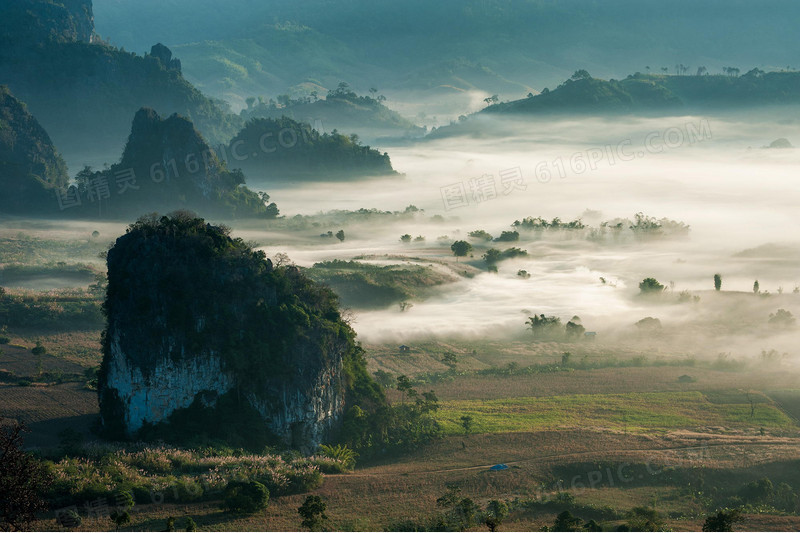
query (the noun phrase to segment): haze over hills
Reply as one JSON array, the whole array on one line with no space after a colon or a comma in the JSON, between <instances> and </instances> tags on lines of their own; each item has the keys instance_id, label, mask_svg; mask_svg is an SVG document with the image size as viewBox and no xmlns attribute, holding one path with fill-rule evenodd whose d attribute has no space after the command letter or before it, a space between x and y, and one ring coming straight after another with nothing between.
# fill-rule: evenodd
<instances>
[{"instance_id":1,"label":"haze over hills","mask_svg":"<svg viewBox=\"0 0 800 533\"><path fill-rule=\"evenodd\" d=\"M26 104L48 132L69 163L119 153L124 145L133 113L146 105L166 114L178 112L192 119L200 130L215 144L227 141L242 123L237 116L226 113L224 105L207 97L182 77L179 62L172 61L170 52L162 47L148 48L153 54L140 56L103 44L92 34L93 22L90 1L60 3L32 0L16 0L4 10L0 25L0 78Z\"/></svg>"},{"instance_id":2,"label":"haze over hills","mask_svg":"<svg viewBox=\"0 0 800 533\"><path fill-rule=\"evenodd\" d=\"M794 24L800 14L800 5L789 0L747 1L743 0L698 2L683 0L661 3L630 0L583 1L505 0L478 1L354 0L343 2L313 0L300 4L272 1L242 0L232 8L214 1L98 0L94 8L99 32L119 45L142 52L157 40L174 47L183 59L186 75L202 89L242 106L246 95L276 95L308 82L332 88L340 81L347 81L361 93L374 86L396 100L401 95L457 95L474 89L508 99L558 84L576 69L585 68L601 78L617 78L650 67L654 73L666 67L672 74L680 64L716 73L726 66L769 69L797 66L795 51L800 40Z\"/></svg>"}]
</instances>

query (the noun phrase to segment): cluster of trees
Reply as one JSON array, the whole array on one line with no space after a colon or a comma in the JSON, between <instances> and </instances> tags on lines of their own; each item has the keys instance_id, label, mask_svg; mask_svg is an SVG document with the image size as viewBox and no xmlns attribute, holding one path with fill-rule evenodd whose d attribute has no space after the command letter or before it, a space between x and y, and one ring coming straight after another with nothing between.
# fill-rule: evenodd
<instances>
[{"instance_id":1,"label":"cluster of trees","mask_svg":"<svg viewBox=\"0 0 800 533\"><path fill-rule=\"evenodd\" d=\"M580 230L586 227L580 219L576 219L571 221L564 222L558 216L549 221L541 217L526 217L521 220L515 220L512 226L528 230L535 230L539 231L548 230Z\"/></svg>"},{"instance_id":2,"label":"cluster of trees","mask_svg":"<svg viewBox=\"0 0 800 533\"><path fill-rule=\"evenodd\" d=\"M555 316L547 316L543 314L531 316L525 323L530 329L535 340L547 341L566 342L581 340L584 336L586 330L578 316L573 316L566 324L562 324L561 319Z\"/></svg>"},{"instance_id":3,"label":"cluster of trees","mask_svg":"<svg viewBox=\"0 0 800 533\"><path fill-rule=\"evenodd\" d=\"M421 393L414 388L410 379L406 376L400 375L394 381L394 386L401 394L401 400L399 404L390 405L385 399L379 385L373 382L376 389L365 394L376 408L369 412L361 407L365 402L354 405L345 413L341 440L362 456L373 456L377 454L400 453L411 451L441 436L442 430L434 416L439 407L438 399L433 391ZM390 377L387 381L391 383Z\"/></svg>"}]
</instances>

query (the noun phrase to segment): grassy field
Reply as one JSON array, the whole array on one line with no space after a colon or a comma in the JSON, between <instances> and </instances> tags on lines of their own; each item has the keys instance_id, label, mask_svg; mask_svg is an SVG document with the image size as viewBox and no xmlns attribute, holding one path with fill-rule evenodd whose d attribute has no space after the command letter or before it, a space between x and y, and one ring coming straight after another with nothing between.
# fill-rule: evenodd
<instances>
[{"instance_id":1,"label":"grassy field","mask_svg":"<svg viewBox=\"0 0 800 533\"><path fill-rule=\"evenodd\" d=\"M609 394L509 398L492 400L465 400L444 402L439 413L439 420L447 434L465 433L460 418L464 416L472 416L474 431L482 433L498 433L541 430L547 428L597 427L636 432L648 432L680 428L710 427L727 427L741 429L786 429L794 427L794 421L773 404L763 401L755 406L752 417L750 404L738 394L731 395L730 401L714 403L700 391L684 392Z\"/></svg>"}]
</instances>

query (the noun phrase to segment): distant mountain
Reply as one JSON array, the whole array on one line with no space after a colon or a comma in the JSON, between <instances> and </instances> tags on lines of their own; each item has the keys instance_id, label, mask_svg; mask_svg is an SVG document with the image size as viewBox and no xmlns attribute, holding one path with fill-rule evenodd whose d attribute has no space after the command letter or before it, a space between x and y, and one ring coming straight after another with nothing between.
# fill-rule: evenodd
<instances>
[{"instance_id":1,"label":"distant mountain","mask_svg":"<svg viewBox=\"0 0 800 533\"><path fill-rule=\"evenodd\" d=\"M164 42L182 56L187 77L203 89L243 106L246 95L280 95L290 88L313 82L329 89L346 80L361 93L374 86L395 100L400 93L479 90L511 99L556 84L581 67L602 78L617 78L636 71L661 73L663 68L674 74L680 64L717 73L724 67L752 65L767 70L796 66L800 34L795 27L800 15L800 3L790 0L673 0L669 2L647 2L639 0L409 0L306 0L300 3L271 0L95 0L98 30L119 45L144 52L155 42Z\"/></svg>"},{"instance_id":2,"label":"distant mountain","mask_svg":"<svg viewBox=\"0 0 800 533\"><path fill-rule=\"evenodd\" d=\"M276 119L251 119L231 141L224 153L230 167L243 169L254 181L304 179L317 181L350 179L366 176L398 174L392 167L389 156L359 142L357 135L344 136L335 131L321 134L308 124L298 122L286 117Z\"/></svg>"},{"instance_id":3,"label":"distant mountain","mask_svg":"<svg viewBox=\"0 0 800 533\"><path fill-rule=\"evenodd\" d=\"M253 217L274 218L279 213L274 203L267 206L268 196L257 194L246 187L244 175L239 171L230 171L187 118L176 115L163 119L152 109L143 108L136 113L129 138L120 162L103 171L93 171L88 167L78 174L77 183L66 192L65 199L79 204L70 206L69 215L97 217L111 219L124 219L150 212L167 212L180 209L187 209L209 216L229 218Z\"/></svg>"},{"instance_id":4,"label":"distant mountain","mask_svg":"<svg viewBox=\"0 0 800 533\"><path fill-rule=\"evenodd\" d=\"M9 6L4 5L0 25L0 78L26 103L48 131L68 160L80 160L86 154L119 153L124 144L131 116L142 106L151 107L164 114L179 113L192 119L203 133L215 143L225 142L243 125L239 117L227 113L223 105L208 98L195 88L182 76L179 63L171 59L171 53L163 46L152 47L151 54L141 57L102 43L93 33L92 5L90 0L12 0Z\"/></svg>"},{"instance_id":5,"label":"distant mountain","mask_svg":"<svg viewBox=\"0 0 800 533\"><path fill-rule=\"evenodd\" d=\"M778 72L766 73L758 69L753 69L742 75L643 75L638 73L619 81L592 78L586 71L579 71L555 89L522 99L490 106L482 113L581 113L627 112L654 113L678 109L704 111L745 108L767 105L783 105L800 104L800 72Z\"/></svg>"},{"instance_id":6,"label":"distant mountain","mask_svg":"<svg viewBox=\"0 0 800 533\"><path fill-rule=\"evenodd\" d=\"M360 136L375 140L384 137L419 137L425 133L425 129L417 126L383 104L384 96L375 94L373 98L369 96L359 96L343 82L337 89L329 91L324 98L318 99L317 91L312 90L311 95L294 99L287 95L279 96L277 102L272 99L266 101L247 98L248 107L240 113L243 118L280 118L284 116L299 121L306 122L323 131L358 131ZM375 88L372 93L378 93Z\"/></svg>"},{"instance_id":7,"label":"distant mountain","mask_svg":"<svg viewBox=\"0 0 800 533\"><path fill-rule=\"evenodd\" d=\"M48 206L56 206L55 190L68 184L69 180L65 163L54 147L47 133L38 122L27 110L26 106L12 95L6 86L0 86L0 191L0 213L28 214L44 210Z\"/></svg>"}]
</instances>

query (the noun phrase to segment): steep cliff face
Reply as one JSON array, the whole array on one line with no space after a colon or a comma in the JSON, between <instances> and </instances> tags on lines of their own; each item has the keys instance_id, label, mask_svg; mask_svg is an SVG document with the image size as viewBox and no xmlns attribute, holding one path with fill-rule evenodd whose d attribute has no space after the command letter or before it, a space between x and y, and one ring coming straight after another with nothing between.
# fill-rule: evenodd
<instances>
[{"instance_id":1,"label":"steep cliff face","mask_svg":"<svg viewBox=\"0 0 800 533\"><path fill-rule=\"evenodd\" d=\"M190 120L175 114L163 120L153 109L143 108L136 113L131 128L131 132L120 162L104 172L83 171L78 176L78 194L83 200L81 208L68 212L77 215L88 213L116 219L133 217L143 212L166 212L177 209L193 209L208 215L226 217L261 217L274 218L278 213L277 205L265 206L265 199L246 187L244 175L239 171L229 171ZM101 192L99 186L104 184L109 188Z\"/></svg>"},{"instance_id":2,"label":"steep cliff face","mask_svg":"<svg viewBox=\"0 0 800 533\"><path fill-rule=\"evenodd\" d=\"M39 211L48 206L52 207L56 206L55 188L64 186L69 180L66 166L53 145L47 133L33 116L28 113L26 106L14 97L5 86L0 86L0 188L4 191L0 195L0 210L10 212L24 212Z\"/></svg>"},{"instance_id":3,"label":"steep cliff face","mask_svg":"<svg viewBox=\"0 0 800 533\"><path fill-rule=\"evenodd\" d=\"M260 252L253 252L238 239L231 239L226 231L185 213L170 217L139 219L108 253L107 327L104 338L104 353L99 386L99 395L103 425L113 436L140 437L142 429L165 428L188 421L212 437L223 438L237 430L225 424L245 411L256 414L247 431L256 431L259 425L282 443L309 450L331 437L340 425L351 380L346 369L360 356L353 343L353 332L340 318L332 292L311 282L294 267L273 268ZM202 420L189 420L196 415L207 420L204 428Z\"/></svg>"}]
</instances>

